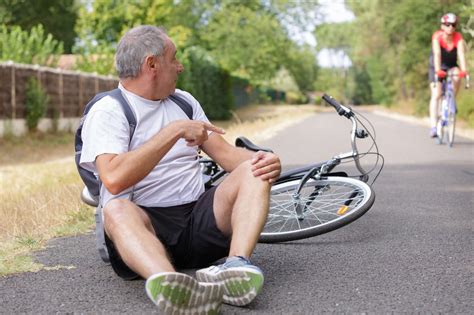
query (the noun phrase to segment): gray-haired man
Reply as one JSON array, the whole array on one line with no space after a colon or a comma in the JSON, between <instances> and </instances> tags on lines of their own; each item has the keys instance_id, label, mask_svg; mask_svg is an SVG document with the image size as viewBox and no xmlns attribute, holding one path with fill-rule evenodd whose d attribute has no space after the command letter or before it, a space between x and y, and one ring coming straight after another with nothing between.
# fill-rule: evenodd
<instances>
[{"instance_id":1,"label":"gray-haired man","mask_svg":"<svg viewBox=\"0 0 474 315\"><path fill-rule=\"evenodd\" d=\"M131 140L127 120L117 101L107 96L95 104L85 121L82 133L83 147L80 165L97 173L103 183L101 191L105 228L112 266L119 276L130 278L137 276L147 279L146 290L150 298L166 313L217 313L222 301L235 305L245 305L251 302L260 291L263 284L263 272L249 261L267 216L270 184L279 177L281 169L279 158L272 153L260 152L255 153L229 145L221 135L224 131L210 123L198 102L189 93L176 89L177 77L185 69L176 58L176 47L163 30L154 26L138 26L125 33L117 48L116 66L120 80L119 87L135 114L138 123ZM230 173L220 185L205 191L197 157L200 148ZM192 120L168 97L175 93L185 99L194 108ZM224 264L196 271L197 280L185 274L176 272L175 268L197 268L209 266L213 261L229 256Z\"/></svg>"}]
</instances>

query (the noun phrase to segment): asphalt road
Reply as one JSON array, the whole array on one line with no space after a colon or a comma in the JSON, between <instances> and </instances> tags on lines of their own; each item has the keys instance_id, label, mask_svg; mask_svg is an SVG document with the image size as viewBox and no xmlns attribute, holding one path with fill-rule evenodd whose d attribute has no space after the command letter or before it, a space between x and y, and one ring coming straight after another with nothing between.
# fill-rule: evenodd
<instances>
[{"instance_id":1,"label":"asphalt road","mask_svg":"<svg viewBox=\"0 0 474 315\"><path fill-rule=\"evenodd\" d=\"M222 314L308 314L333 312L338 313L435 313L466 314L474 311L473 282L473 269L474 141L458 137L454 148L436 145L428 136L427 128L369 114L369 118L376 127L379 147L385 158L386 165L375 185L376 201L372 209L357 221L339 230L318 237L282 244L258 244L253 260L265 271L266 281L262 294L250 305L244 308L224 306ZM111 269L100 260L95 249L94 234L52 240L47 249L36 254L37 261L55 269L0 278L0 314L25 313L36 314L67 313L95 314L100 313L153 313L158 311L145 295L143 280L127 282L116 277ZM324 159L349 150L349 122L332 113L323 113L312 117L279 133L275 138L261 144L272 148L279 153L286 168Z\"/></svg>"}]
</instances>

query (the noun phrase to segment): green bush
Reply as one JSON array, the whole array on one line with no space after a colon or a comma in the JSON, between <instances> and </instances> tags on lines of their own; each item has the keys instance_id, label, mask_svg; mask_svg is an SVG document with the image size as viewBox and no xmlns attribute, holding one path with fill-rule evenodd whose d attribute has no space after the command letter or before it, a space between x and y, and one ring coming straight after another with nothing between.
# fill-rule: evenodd
<instances>
[{"instance_id":1,"label":"green bush","mask_svg":"<svg viewBox=\"0 0 474 315\"><path fill-rule=\"evenodd\" d=\"M26 120L27 126L30 131L36 130L40 119L44 116L49 98L45 92L36 78L30 78L27 83L26 92Z\"/></svg>"},{"instance_id":2,"label":"green bush","mask_svg":"<svg viewBox=\"0 0 474 315\"><path fill-rule=\"evenodd\" d=\"M216 62L209 56L207 52L200 48L196 47L189 47L180 58L185 70L179 78L178 87L191 93L201 104L209 119L227 119L231 117L231 111L234 107L234 101L232 93L232 82L230 74L218 66Z\"/></svg>"}]
</instances>

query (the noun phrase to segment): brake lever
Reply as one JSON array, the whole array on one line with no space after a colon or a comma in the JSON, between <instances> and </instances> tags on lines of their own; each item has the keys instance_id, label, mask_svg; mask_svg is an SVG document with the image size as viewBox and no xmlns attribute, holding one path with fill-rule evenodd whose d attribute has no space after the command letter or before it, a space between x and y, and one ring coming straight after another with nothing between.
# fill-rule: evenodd
<instances>
[{"instance_id":1,"label":"brake lever","mask_svg":"<svg viewBox=\"0 0 474 315\"><path fill-rule=\"evenodd\" d=\"M367 137L370 135L364 130L366 129L357 129L355 134L357 138L358 138L362 139Z\"/></svg>"}]
</instances>

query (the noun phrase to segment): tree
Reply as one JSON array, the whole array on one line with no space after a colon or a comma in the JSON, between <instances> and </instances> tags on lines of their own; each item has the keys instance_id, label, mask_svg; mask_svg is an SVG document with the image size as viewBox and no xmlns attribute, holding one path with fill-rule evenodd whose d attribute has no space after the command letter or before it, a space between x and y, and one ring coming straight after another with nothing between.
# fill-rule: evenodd
<instances>
[{"instance_id":1,"label":"tree","mask_svg":"<svg viewBox=\"0 0 474 315\"><path fill-rule=\"evenodd\" d=\"M54 39L63 42L65 52L70 53L74 44L77 35L74 29L77 17L78 6L75 0L57 0L53 1L47 0L37 0L33 1L25 0L0 0L0 24L4 24L8 26L19 26L24 30L29 31L41 23L46 34L51 34Z\"/></svg>"},{"instance_id":2,"label":"tree","mask_svg":"<svg viewBox=\"0 0 474 315\"><path fill-rule=\"evenodd\" d=\"M251 79L255 81L268 79L272 77L284 62L286 58L285 54L290 44L281 26L275 18L262 12L251 10L250 8L236 4L223 7L221 11L216 13L209 22L202 35L204 45L223 68L239 76Z\"/></svg>"},{"instance_id":3,"label":"tree","mask_svg":"<svg viewBox=\"0 0 474 315\"><path fill-rule=\"evenodd\" d=\"M342 24L330 24L319 27L316 31L318 46L342 49L351 58L353 65L353 79L359 81L354 85L359 87L351 92L358 92L357 99L364 94L366 98L371 94L373 101L383 103L389 103L394 100L412 98L419 99L420 103L425 103L428 96L427 82L428 62L431 46L431 35L439 26L439 19L444 12L454 12L460 16L462 21L467 20L468 0L457 1L451 0L445 0L431 1L428 6L424 0L385 1L379 0L350 0L345 3L356 16L355 20ZM368 80L371 84L367 85L363 82ZM359 88L366 89L362 94Z\"/></svg>"},{"instance_id":4,"label":"tree","mask_svg":"<svg viewBox=\"0 0 474 315\"><path fill-rule=\"evenodd\" d=\"M0 60L6 61L10 60L21 63L36 64L50 66L55 66L58 58L63 51L62 43L54 39L51 34L46 34L41 24L34 27L28 32L23 30L18 26L8 27L4 25L0 25Z\"/></svg>"},{"instance_id":5,"label":"tree","mask_svg":"<svg viewBox=\"0 0 474 315\"><path fill-rule=\"evenodd\" d=\"M244 1L224 0L141 0L114 0L94 0L91 9L82 8L79 12L77 30L81 40L75 51L85 57L79 68L88 71L94 68L96 72L105 74L114 72L112 63L104 61L113 59L113 51L116 44L125 31L136 25L149 24L164 26L178 48L178 55L190 47L200 47L209 52L217 64L225 70L235 75L249 79L254 82L261 82L270 78L282 67L289 69L301 86L305 85L303 89L307 89L313 84L306 84L303 76L310 80L315 75L314 62L308 62L307 67L295 65L299 56L306 62L312 59L308 49L298 48L289 38L287 31L280 21L285 18L294 18L305 14L295 10L294 1L284 0L273 1L253 0Z\"/></svg>"}]
</instances>

